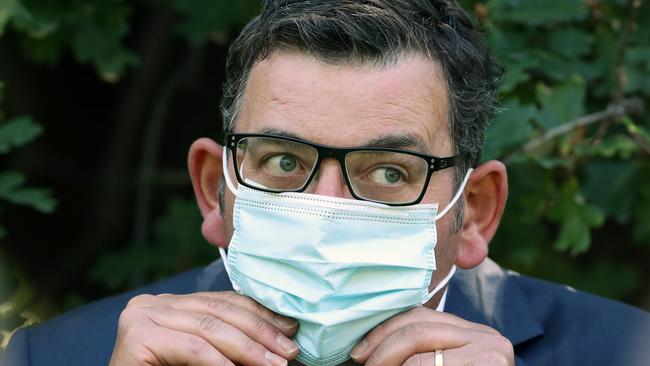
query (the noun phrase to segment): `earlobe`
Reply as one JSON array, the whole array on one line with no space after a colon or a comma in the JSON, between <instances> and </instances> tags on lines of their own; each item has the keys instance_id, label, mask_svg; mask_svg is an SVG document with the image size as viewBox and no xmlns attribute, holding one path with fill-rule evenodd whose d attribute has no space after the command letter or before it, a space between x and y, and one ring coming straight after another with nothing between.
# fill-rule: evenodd
<instances>
[{"instance_id":1,"label":"earlobe","mask_svg":"<svg viewBox=\"0 0 650 366\"><path fill-rule=\"evenodd\" d=\"M197 203L203 217L202 232L206 240L213 245L225 247L226 243L224 229L224 221L220 205L219 188L219 182L223 176L222 167L222 147L218 144L211 140L206 138L201 138L193 143L190 149L188 157L188 166Z\"/></svg>"},{"instance_id":2,"label":"earlobe","mask_svg":"<svg viewBox=\"0 0 650 366\"><path fill-rule=\"evenodd\" d=\"M488 247L497 229L502 216L507 198L507 175L505 166L500 161L488 161L475 169L468 182L465 195L465 216L464 225L460 234L460 239L456 264L462 268L471 268L481 263L488 256Z\"/></svg>"}]
</instances>

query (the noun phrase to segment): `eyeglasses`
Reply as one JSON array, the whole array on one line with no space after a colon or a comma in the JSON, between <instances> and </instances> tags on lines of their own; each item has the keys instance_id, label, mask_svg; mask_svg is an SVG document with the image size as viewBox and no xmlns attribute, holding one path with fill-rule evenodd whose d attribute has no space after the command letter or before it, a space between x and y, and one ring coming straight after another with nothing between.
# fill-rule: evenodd
<instances>
[{"instance_id":1,"label":"eyeglasses","mask_svg":"<svg viewBox=\"0 0 650 366\"><path fill-rule=\"evenodd\" d=\"M233 160L234 172L238 182L246 187L268 192L302 192L307 189L316 174L323 159L332 158L338 160L346 183L352 196L357 199L382 203L394 206L410 205L419 203L424 195L432 173L459 164L464 159L464 154L442 158L411 151L392 148L375 147L337 148L313 143L294 138L265 134L247 134L238 133L226 135L226 146Z\"/></svg>"}]
</instances>

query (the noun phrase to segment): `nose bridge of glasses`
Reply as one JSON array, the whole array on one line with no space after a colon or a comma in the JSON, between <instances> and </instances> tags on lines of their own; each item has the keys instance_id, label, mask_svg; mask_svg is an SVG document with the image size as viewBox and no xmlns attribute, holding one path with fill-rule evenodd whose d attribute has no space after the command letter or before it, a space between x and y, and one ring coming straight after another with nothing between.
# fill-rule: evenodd
<instances>
[{"instance_id":1,"label":"nose bridge of glasses","mask_svg":"<svg viewBox=\"0 0 650 366\"><path fill-rule=\"evenodd\" d=\"M344 175L344 164L341 158L327 154L328 155L321 155L319 161L319 165L314 173L314 176L310 184L311 191L316 194L339 197L351 197Z\"/></svg>"}]
</instances>

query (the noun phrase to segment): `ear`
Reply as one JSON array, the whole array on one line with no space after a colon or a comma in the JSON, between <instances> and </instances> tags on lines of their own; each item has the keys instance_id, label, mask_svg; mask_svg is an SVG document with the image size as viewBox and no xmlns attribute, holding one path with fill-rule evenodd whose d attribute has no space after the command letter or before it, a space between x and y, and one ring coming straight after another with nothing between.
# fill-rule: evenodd
<instances>
[{"instance_id":1,"label":"ear","mask_svg":"<svg viewBox=\"0 0 650 366\"><path fill-rule=\"evenodd\" d=\"M204 238L213 245L226 248L227 244L224 231L224 219L221 213L219 194L219 182L223 175L222 168L222 147L218 144L211 140L206 138L201 138L193 143L190 149L188 157L188 166L196 199L203 218L202 231Z\"/></svg>"},{"instance_id":2,"label":"ear","mask_svg":"<svg viewBox=\"0 0 650 366\"><path fill-rule=\"evenodd\" d=\"M474 169L468 181L464 196L465 212L464 223L461 233L456 264L462 268L472 268L481 263L488 256L488 246L496 231L502 216L507 198L507 175L505 165L498 161L489 161Z\"/></svg>"}]
</instances>

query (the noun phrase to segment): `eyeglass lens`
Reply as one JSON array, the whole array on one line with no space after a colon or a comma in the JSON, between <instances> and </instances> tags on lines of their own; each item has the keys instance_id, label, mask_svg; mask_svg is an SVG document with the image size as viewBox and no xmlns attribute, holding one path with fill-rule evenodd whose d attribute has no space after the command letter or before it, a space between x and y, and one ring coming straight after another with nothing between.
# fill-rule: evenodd
<instances>
[{"instance_id":1,"label":"eyeglass lens","mask_svg":"<svg viewBox=\"0 0 650 366\"><path fill-rule=\"evenodd\" d=\"M318 159L318 152L314 147L298 142L268 137L245 137L238 142L235 162L242 180L252 186L279 192L303 190L316 166ZM393 151L361 150L347 153L345 157L345 169L350 182L351 188L356 196L369 200L390 203L406 203L416 200L423 190L428 170L427 161L417 156Z\"/></svg>"}]
</instances>

